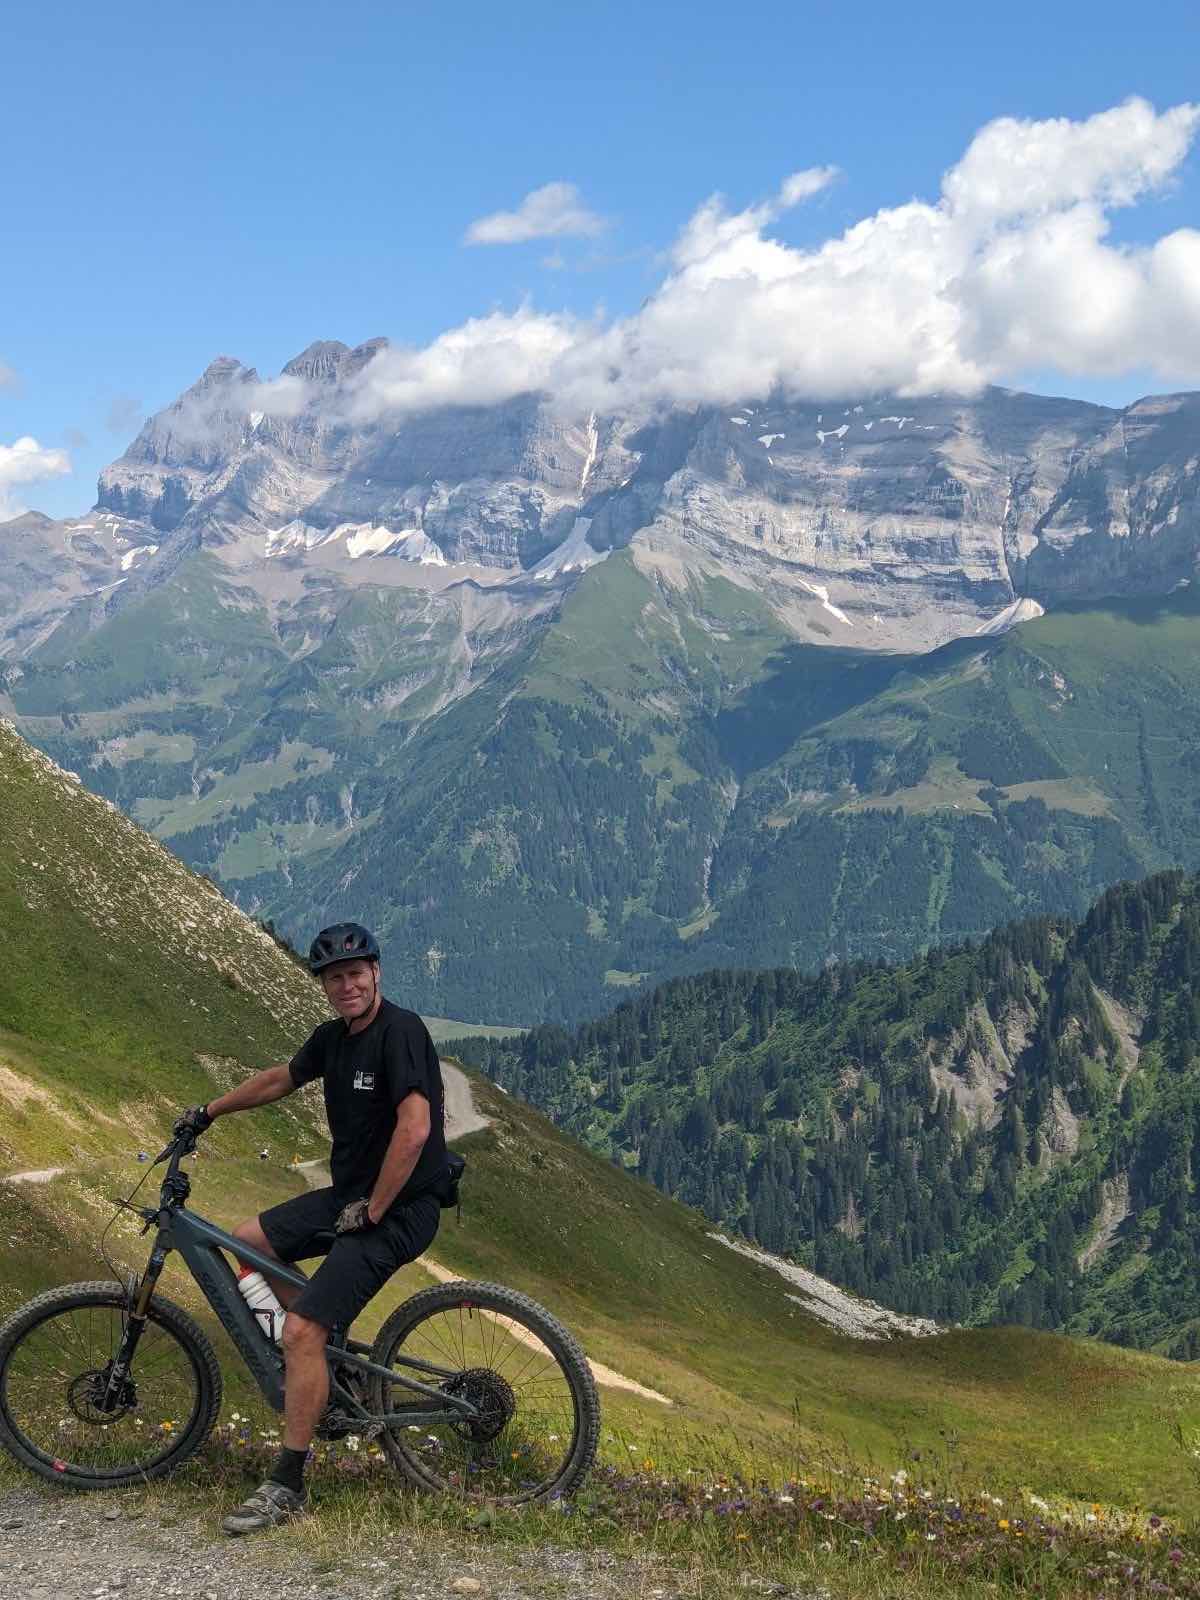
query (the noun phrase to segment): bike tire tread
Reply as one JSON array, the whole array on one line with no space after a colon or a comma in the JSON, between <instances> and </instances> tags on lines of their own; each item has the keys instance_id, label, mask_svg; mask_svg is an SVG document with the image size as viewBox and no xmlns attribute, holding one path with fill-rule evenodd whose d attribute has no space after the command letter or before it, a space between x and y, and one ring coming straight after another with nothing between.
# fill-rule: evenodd
<instances>
[{"instance_id":1,"label":"bike tire tread","mask_svg":"<svg viewBox=\"0 0 1200 1600\"><path fill-rule=\"evenodd\" d=\"M381 1327L375 1341L372 1359L384 1365L386 1354L401 1332L406 1332L429 1311L451 1307L468 1299L488 1311L519 1316L541 1326L534 1329L553 1352L564 1360L581 1399L579 1432L568 1465L551 1486L530 1499L536 1500L568 1495L579 1486L594 1464L599 1445L600 1405L594 1377L582 1348L568 1329L547 1309L523 1293L498 1284L469 1280L453 1280L418 1292L394 1310ZM427 1490L435 1487L414 1468L403 1449L386 1431L382 1440L388 1453L414 1485ZM522 1497L514 1497L514 1503L521 1503Z\"/></svg>"},{"instance_id":2,"label":"bike tire tread","mask_svg":"<svg viewBox=\"0 0 1200 1600\"><path fill-rule=\"evenodd\" d=\"M194 1421L180 1437L179 1446L146 1469L133 1466L95 1474L56 1470L26 1447L19 1433L11 1427L3 1401L3 1377L10 1357L26 1333L46 1319L45 1313L56 1308L64 1310L89 1303L112 1307L126 1304L126 1287L113 1280L91 1280L47 1289L17 1309L0 1327L0 1443L18 1463L51 1482L79 1490L116 1488L157 1479L174 1471L201 1448L215 1424L221 1405L223 1386L219 1363L208 1337L188 1313L172 1301L156 1293L151 1302L150 1316L170 1329L186 1350L190 1343L199 1379L200 1401Z\"/></svg>"}]
</instances>

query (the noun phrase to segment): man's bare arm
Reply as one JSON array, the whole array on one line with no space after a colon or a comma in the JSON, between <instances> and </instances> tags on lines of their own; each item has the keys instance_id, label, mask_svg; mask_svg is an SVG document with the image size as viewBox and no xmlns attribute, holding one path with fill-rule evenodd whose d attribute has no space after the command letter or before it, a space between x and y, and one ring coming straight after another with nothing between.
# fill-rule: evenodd
<instances>
[{"instance_id":1,"label":"man's bare arm","mask_svg":"<svg viewBox=\"0 0 1200 1600\"><path fill-rule=\"evenodd\" d=\"M430 1131L431 1123L429 1101L418 1091L412 1091L397 1106L395 1127L381 1168L369 1200L368 1218L376 1224L389 1208L414 1170Z\"/></svg>"},{"instance_id":2,"label":"man's bare arm","mask_svg":"<svg viewBox=\"0 0 1200 1600\"><path fill-rule=\"evenodd\" d=\"M206 1108L210 1117L215 1118L219 1116L272 1103L293 1092L295 1087L287 1064L278 1064L262 1070L225 1094L210 1102Z\"/></svg>"}]
</instances>

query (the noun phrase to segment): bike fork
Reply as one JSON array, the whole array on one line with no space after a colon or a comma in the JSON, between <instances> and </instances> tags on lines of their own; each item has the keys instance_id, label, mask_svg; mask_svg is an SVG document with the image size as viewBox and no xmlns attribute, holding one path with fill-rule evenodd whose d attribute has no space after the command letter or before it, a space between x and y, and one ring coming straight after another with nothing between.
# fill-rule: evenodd
<instances>
[{"instance_id":1,"label":"bike fork","mask_svg":"<svg viewBox=\"0 0 1200 1600\"><path fill-rule=\"evenodd\" d=\"M123 1403L125 1386L129 1378L134 1355L147 1321L149 1305L169 1252L159 1243L155 1244L147 1269L137 1286L136 1299L127 1317L121 1343L108 1369L104 1394L98 1406L104 1412L114 1411Z\"/></svg>"}]
</instances>

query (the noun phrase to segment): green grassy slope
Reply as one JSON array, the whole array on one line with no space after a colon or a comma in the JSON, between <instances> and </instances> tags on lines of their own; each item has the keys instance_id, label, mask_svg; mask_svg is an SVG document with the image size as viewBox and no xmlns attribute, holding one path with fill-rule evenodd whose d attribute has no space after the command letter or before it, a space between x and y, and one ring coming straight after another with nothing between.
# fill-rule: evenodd
<instances>
[{"instance_id":1,"label":"green grassy slope","mask_svg":"<svg viewBox=\"0 0 1200 1600\"><path fill-rule=\"evenodd\" d=\"M1167 1450L1171 1420L1200 1421L1200 1390L1186 1369L1142 1355L1020 1330L957 1331L935 1340L867 1344L845 1338L806 1316L777 1274L714 1243L704 1219L587 1151L535 1113L481 1079L475 1093L491 1124L462 1142L470 1161L464 1225L445 1219L434 1258L453 1271L499 1279L538 1296L577 1330L593 1357L674 1399L671 1408L605 1387L605 1452L673 1452L680 1461L712 1449L754 1451L761 1462L796 1464L796 1448L827 1448L896 1463L907 1449L943 1450L948 1436L970 1471L994 1484L1021 1481L1038 1491L1180 1507L1187 1493L1186 1464ZM142 1173L133 1153L163 1137L175 1107L279 1054L315 1014L312 988L281 951L150 840L0 728L0 902L6 949L18 953L0 969L0 1137L7 1171L61 1164L67 1170L47 1184L0 1183L0 1310L51 1282L97 1275L96 1239L117 1196ZM299 1188L291 1155L316 1156L322 1148L312 1095L217 1125L192 1168L196 1208L228 1224ZM363 1321L366 1329L429 1275L416 1263L397 1277ZM122 1223L109 1240L118 1261L135 1266L147 1247ZM229 1346L221 1341L233 1405L247 1399ZM164 1291L195 1307L188 1281L172 1266ZM201 943L218 961L198 960Z\"/></svg>"}]
</instances>

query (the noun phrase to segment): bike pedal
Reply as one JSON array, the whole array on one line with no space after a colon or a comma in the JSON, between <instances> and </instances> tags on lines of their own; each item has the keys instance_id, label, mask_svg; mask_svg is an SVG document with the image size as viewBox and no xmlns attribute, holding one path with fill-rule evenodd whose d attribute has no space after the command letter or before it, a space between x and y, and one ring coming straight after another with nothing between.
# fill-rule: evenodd
<instances>
[{"instance_id":1,"label":"bike pedal","mask_svg":"<svg viewBox=\"0 0 1200 1600\"><path fill-rule=\"evenodd\" d=\"M322 1415L315 1430L318 1437L327 1440L339 1440L351 1435L367 1440L377 1437L384 1429L385 1424L358 1418L341 1408L331 1407Z\"/></svg>"}]
</instances>

